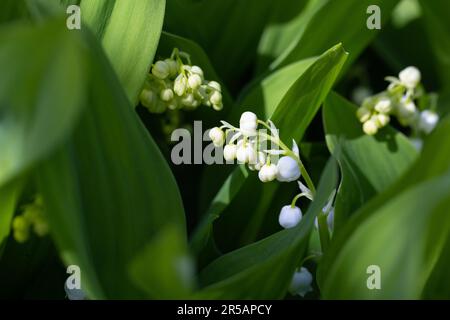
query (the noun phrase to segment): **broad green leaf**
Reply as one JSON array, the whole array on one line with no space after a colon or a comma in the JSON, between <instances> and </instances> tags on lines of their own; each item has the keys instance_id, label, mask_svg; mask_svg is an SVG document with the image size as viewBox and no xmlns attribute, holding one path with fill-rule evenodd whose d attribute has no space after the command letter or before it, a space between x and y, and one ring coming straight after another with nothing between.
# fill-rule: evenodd
<instances>
[{"instance_id":1,"label":"broad green leaf","mask_svg":"<svg viewBox=\"0 0 450 320\"><path fill-rule=\"evenodd\" d=\"M450 22L448 18L448 13L450 10L450 2L446 1L427 0L427 1L419 0L423 11L424 24L428 32L428 36L437 59L439 75L441 79L442 85L446 91L450 91Z\"/></svg>"},{"instance_id":2,"label":"broad green leaf","mask_svg":"<svg viewBox=\"0 0 450 320\"><path fill-rule=\"evenodd\" d=\"M341 45L337 45L326 52L301 75L297 81L292 85L278 105L270 118L277 126L280 130L280 135L282 140L291 142L293 139L300 141L307 128L333 84L346 58L347 54ZM223 187L226 189L232 187L233 191L219 190L204 218L209 221L202 224L196 231L192 239L192 247L195 252L200 252L208 240L211 230L213 221L223 214L228 205L237 197L239 203L249 203L246 199L239 201L238 195L248 193L244 190L252 190L252 197L257 200L260 196L256 191L254 186L260 186L261 184L255 176L250 174L251 180L246 178L247 174L241 175L237 175L233 173ZM264 193L265 199L270 199L277 187L273 187L274 183L260 187L272 189ZM234 169L236 170L248 170L242 167ZM244 226L250 221L247 221L240 225ZM235 210L233 216L240 213ZM251 216L242 218L250 220ZM246 189L240 190L245 185ZM233 194L233 198L228 196ZM267 200L267 204L271 203Z\"/></svg>"},{"instance_id":3,"label":"broad green leaf","mask_svg":"<svg viewBox=\"0 0 450 320\"><path fill-rule=\"evenodd\" d=\"M187 298L194 286L194 268L193 263L187 253L187 244L185 238L177 225L169 225L158 232L152 240L141 252L137 254L135 259L131 262L129 270L130 274L136 285L146 291L150 297L173 299Z\"/></svg>"},{"instance_id":4,"label":"broad green leaf","mask_svg":"<svg viewBox=\"0 0 450 320\"><path fill-rule=\"evenodd\" d=\"M356 106L333 92L326 99L324 105L323 118L327 144L330 151L340 165L342 177L341 185L337 194L335 206L335 226L338 230L353 212L367 202L371 197L383 191L397 180L411 165L417 157L417 151L405 136L394 129L387 127L374 136L365 135L362 130L362 126L356 116Z\"/></svg>"},{"instance_id":5,"label":"broad green leaf","mask_svg":"<svg viewBox=\"0 0 450 320\"><path fill-rule=\"evenodd\" d=\"M37 27L17 25L1 29L0 64L12 77L0 79L2 169L2 185L33 165L31 174L38 177L40 191L43 195L51 231L65 263L80 265L82 272L83 289L93 298L111 297L122 298L137 298L145 296L144 292L133 285L127 269L134 256L150 242L156 232L169 222L176 225L186 246L185 221L183 208L176 184L167 164L135 113L99 45L85 30L81 32L68 32L63 21L51 21ZM11 86L21 82L20 88Z\"/></svg>"},{"instance_id":6,"label":"broad green leaf","mask_svg":"<svg viewBox=\"0 0 450 320\"><path fill-rule=\"evenodd\" d=\"M81 0L82 20L87 23L102 42L103 47L117 74L131 102L136 103L156 51L162 27L165 8L165 0L128 0L124 1L110 0Z\"/></svg>"},{"instance_id":7,"label":"broad green leaf","mask_svg":"<svg viewBox=\"0 0 450 320\"><path fill-rule=\"evenodd\" d=\"M353 215L347 224L339 232L321 261L318 272L318 281L322 289L326 291L325 297L339 297L370 298L367 288L362 292L356 290L351 294L348 287L337 287L337 282L346 279L360 290L361 284L348 279L356 274L341 273L344 264L353 264L355 260L364 263L371 259L371 264L384 263L389 266L384 271L384 278L384 283L390 286L388 290L372 293L377 298L419 298L425 284L424 278L429 276L439 257L439 253L448 237L448 215L439 216L447 211L450 189L448 185L449 181L450 164L448 160L450 156L450 141L446 138L450 133L450 118L445 118L428 139L419 158L401 178L384 192L375 197ZM358 242L364 243L369 250L349 251L345 250ZM395 276L403 273L411 283L403 285L397 283L405 278ZM334 277L336 270L340 270L339 275ZM363 271L359 270L358 279ZM361 229L367 234L363 236ZM433 241L427 241L433 236ZM415 275L417 280L411 280ZM360 255L359 259L353 255ZM334 293L330 292L333 286ZM392 285L387 282L392 280Z\"/></svg>"},{"instance_id":8,"label":"broad green leaf","mask_svg":"<svg viewBox=\"0 0 450 320\"><path fill-rule=\"evenodd\" d=\"M29 168L48 154L72 129L85 102L86 81L85 76L85 65L83 51L76 47L77 37L75 33L71 33L59 23L54 23L38 27L31 38L29 28L11 25L0 30L0 67L8 77L0 77L0 187L7 182Z\"/></svg>"},{"instance_id":9,"label":"broad green leaf","mask_svg":"<svg viewBox=\"0 0 450 320\"><path fill-rule=\"evenodd\" d=\"M323 298L331 299L419 299L422 295L427 280L450 234L450 219L447 208L450 204L450 174L448 174L404 191L381 207L359 224L343 246L339 249L339 253L332 266L327 272L322 289ZM380 268L381 284L381 290L369 290L367 284L370 274L366 269L373 264Z\"/></svg>"},{"instance_id":10,"label":"broad green leaf","mask_svg":"<svg viewBox=\"0 0 450 320\"><path fill-rule=\"evenodd\" d=\"M205 287L196 294L195 298L220 299L282 299L285 295L293 274L301 260L305 251L310 231L313 227L316 214L322 209L332 191L336 187L338 177L336 164L332 159L326 167L320 182L315 199L299 224L294 228L286 229L255 243L224 255L214 261L203 270L200 275L201 282Z\"/></svg>"},{"instance_id":11,"label":"broad green leaf","mask_svg":"<svg viewBox=\"0 0 450 320\"><path fill-rule=\"evenodd\" d=\"M366 22L370 15L366 13L367 9L370 5L376 5L380 7L381 15L381 23L382 27L389 17L391 12L397 3L397 0L348 0L344 1L322 0L314 0L309 4L305 10L301 12L297 20L299 31L289 46L273 62L268 69L272 70L284 66L298 60L317 55L336 43L341 42L348 52L350 53L347 66L356 59L359 54L370 42L377 35L377 30L369 30L366 26Z\"/></svg>"}]
</instances>

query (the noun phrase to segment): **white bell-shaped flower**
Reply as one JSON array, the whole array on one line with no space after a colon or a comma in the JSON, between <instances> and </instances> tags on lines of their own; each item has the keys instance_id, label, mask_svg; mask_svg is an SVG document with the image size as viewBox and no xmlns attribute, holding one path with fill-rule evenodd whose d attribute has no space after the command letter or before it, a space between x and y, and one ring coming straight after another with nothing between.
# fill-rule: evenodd
<instances>
[{"instance_id":1,"label":"white bell-shaped flower","mask_svg":"<svg viewBox=\"0 0 450 320\"><path fill-rule=\"evenodd\" d=\"M168 58L163 61L168 65L169 69L169 77L175 77L178 72L178 63L173 59Z\"/></svg>"},{"instance_id":2,"label":"white bell-shaped flower","mask_svg":"<svg viewBox=\"0 0 450 320\"><path fill-rule=\"evenodd\" d=\"M434 112L429 110L425 110L420 113L419 124L419 129L428 134L435 128L439 120L439 116Z\"/></svg>"},{"instance_id":3,"label":"white bell-shaped flower","mask_svg":"<svg viewBox=\"0 0 450 320\"><path fill-rule=\"evenodd\" d=\"M256 134L257 127L258 125L257 120L258 120L256 115L252 112L246 111L241 115L239 125L240 123L240 128L242 133L246 136L252 136Z\"/></svg>"},{"instance_id":4,"label":"white bell-shaped flower","mask_svg":"<svg viewBox=\"0 0 450 320\"><path fill-rule=\"evenodd\" d=\"M277 166L273 164L266 164L262 166L258 173L258 175L259 179L263 182L268 182L273 181L276 177L278 170Z\"/></svg>"},{"instance_id":5,"label":"white bell-shaped flower","mask_svg":"<svg viewBox=\"0 0 450 320\"><path fill-rule=\"evenodd\" d=\"M371 119L367 121L363 124L363 130L365 134L370 135L375 135L378 131L378 127L376 122L372 119Z\"/></svg>"},{"instance_id":6,"label":"white bell-shaped flower","mask_svg":"<svg viewBox=\"0 0 450 320\"><path fill-rule=\"evenodd\" d=\"M152 73L156 78L161 79L165 79L169 76L170 72L170 68L168 64L166 62L159 60L161 61L158 61L154 64L152 69Z\"/></svg>"},{"instance_id":7,"label":"white bell-shaped flower","mask_svg":"<svg viewBox=\"0 0 450 320\"><path fill-rule=\"evenodd\" d=\"M407 88L410 89L414 89L419 83L421 79L421 74L419 70L415 67L414 66L410 66L402 70L399 74L399 79L402 84Z\"/></svg>"},{"instance_id":8,"label":"white bell-shaped flower","mask_svg":"<svg viewBox=\"0 0 450 320\"><path fill-rule=\"evenodd\" d=\"M174 82L174 91L178 96L182 96L185 94L187 87L187 79L183 74L179 74L176 78Z\"/></svg>"},{"instance_id":9,"label":"white bell-shaped flower","mask_svg":"<svg viewBox=\"0 0 450 320\"><path fill-rule=\"evenodd\" d=\"M281 182L289 182L293 181L298 180L301 174L299 166L296 160L289 156L285 156L280 158L277 164L278 171L277 174L277 180Z\"/></svg>"},{"instance_id":10,"label":"white bell-shaped flower","mask_svg":"<svg viewBox=\"0 0 450 320\"><path fill-rule=\"evenodd\" d=\"M167 89L163 89L160 93L160 99L167 102L173 99L174 95L173 91L169 88L165 88Z\"/></svg>"},{"instance_id":11,"label":"white bell-shaped flower","mask_svg":"<svg viewBox=\"0 0 450 320\"><path fill-rule=\"evenodd\" d=\"M289 287L289 292L293 295L299 295L303 297L309 292L313 291L312 284L313 278L311 273L304 267L302 267L299 271L295 272L292 278L291 283Z\"/></svg>"},{"instance_id":12,"label":"white bell-shaped flower","mask_svg":"<svg viewBox=\"0 0 450 320\"><path fill-rule=\"evenodd\" d=\"M203 70L198 66L194 65L190 68L190 71L191 73L196 74L203 80L204 76Z\"/></svg>"},{"instance_id":13,"label":"white bell-shaped flower","mask_svg":"<svg viewBox=\"0 0 450 320\"><path fill-rule=\"evenodd\" d=\"M215 81L209 81L208 84L208 86L220 92L221 92L221 87L219 83Z\"/></svg>"},{"instance_id":14,"label":"white bell-shaped flower","mask_svg":"<svg viewBox=\"0 0 450 320\"><path fill-rule=\"evenodd\" d=\"M219 128L217 127L213 127L209 132L209 136L212 141L214 145L214 146L218 147L222 146L225 140L225 135L223 131Z\"/></svg>"},{"instance_id":15,"label":"white bell-shaped flower","mask_svg":"<svg viewBox=\"0 0 450 320\"><path fill-rule=\"evenodd\" d=\"M198 89L201 85L202 84L202 80L200 76L200 75L193 73L188 77L188 83L189 87L193 89L194 90Z\"/></svg>"},{"instance_id":16,"label":"white bell-shaped flower","mask_svg":"<svg viewBox=\"0 0 450 320\"><path fill-rule=\"evenodd\" d=\"M392 109L392 103L390 99L386 98L381 98L376 104L374 108L377 112L385 114L389 113Z\"/></svg>"},{"instance_id":17,"label":"white bell-shaped flower","mask_svg":"<svg viewBox=\"0 0 450 320\"><path fill-rule=\"evenodd\" d=\"M236 153L236 157L239 163L249 163L253 164L255 163L257 159L257 155L256 151L252 145L251 143L242 143L238 144L237 150Z\"/></svg>"},{"instance_id":18,"label":"white bell-shaped flower","mask_svg":"<svg viewBox=\"0 0 450 320\"><path fill-rule=\"evenodd\" d=\"M279 223L282 227L286 229L295 227L301 220L302 218L302 214L301 209L295 206L293 208L291 205L287 205L283 207L282 208L279 215Z\"/></svg>"},{"instance_id":19,"label":"white bell-shaped flower","mask_svg":"<svg viewBox=\"0 0 450 320\"><path fill-rule=\"evenodd\" d=\"M224 148L223 152L224 158L227 161L234 161L234 160L236 157L237 150L237 146L234 144L227 144Z\"/></svg>"}]
</instances>

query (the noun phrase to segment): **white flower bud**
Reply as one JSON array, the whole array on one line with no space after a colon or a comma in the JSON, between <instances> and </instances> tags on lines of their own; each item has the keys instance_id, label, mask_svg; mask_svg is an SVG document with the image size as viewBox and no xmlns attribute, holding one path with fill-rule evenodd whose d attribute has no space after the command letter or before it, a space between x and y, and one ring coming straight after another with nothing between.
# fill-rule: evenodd
<instances>
[{"instance_id":1,"label":"white flower bud","mask_svg":"<svg viewBox=\"0 0 450 320\"><path fill-rule=\"evenodd\" d=\"M365 134L370 135L374 135L378 132L378 128L377 123L373 120L371 119L367 121L363 124L363 130Z\"/></svg>"},{"instance_id":2,"label":"white flower bud","mask_svg":"<svg viewBox=\"0 0 450 320\"><path fill-rule=\"evenodd\" d=\"M236 157L239 163L251 163L251 164L256 162L257 155L255 150L254 148L251 144L247 143L243 143L239 145L238 146L236 154Z\"/></svg>"},{"instance_id":3,"label":"white flower bud","mask_svg":"<svg viewBox=\"0 0 450 320\"><path fill-rule=\"evenodd\" d=\"M140 95L140 101L142 105L148 108L150 108L153 104L157 102L157 98L155 93L151 90L147 89L143 89Z\"/></svg>"},{"instance_id":4,"label":"white flower bud","mask_svg":"<svg viewBox=\"0 0 450 320\"><path fill-rule=\"evenodd\" d=\"M219 128L217 127L215 127L209 130L209 136L212 141L214 145L214 146L218 147L222 146L225 140L225 135L223 131Z\"/></svg>"},{"instance_id":5,"label":"white flower bud","mask_svg":"<svg viewBox=\"0 0 450 320\"><path fill-rule=\"evenodd\" d=\"M210 100L210 102L214 105L218 105L222 103L222 96L220 92L218 91L214 91L214 92L211 96L209 100Z\"/></svg>"},{"instance_id":6,"label":"white flower bud","mask_svg":"<svg viewBox=\"0 0 450 320\"><path fill-rule=\"evenodd\" d=\"M413 101L408 101L410 102L402 102L399 104L397 109L400 122L404 123L408 123L414 116L416 114L417 110L416 106Z\"/></svg>"},{"instance_id":7,"label":"white flower bud","mask_svg":"<svg viewBox=\"0 0 450 320\"><path fill-rule=\"evenodd\" d=\"M191 73L199 75L203 81L204 75L203 70L198 66L195 65L191 67L190 71Z\"/></svg>"},{"instance_id":8,"label":"white flower bud","mask_svg":"<svg viewBox=\"0 0 450 320\"><path fill-rule=\"evenodd\" d=\"M266 164L264 165L263 165L258 173L258 175L259 179L263 182L268 182L272 181L276 178L277 172L278 170L276 165L272 164Z\"/></svg>"},{"instance_id":9,"label":"white flower bud","mask_svg":"<svg viewBox=\"0 0 450 320\"><path fill-rule=\"evenodd\" d=\"M388 115L384 114L380 114L373 116L376 118L374 119L376 123L378 128L380 128L384 127L389 123L390 119L390 117Z\"/></svg>"},{"instance_id":10,"label":"white flower bud","mask_svg":"<svg viewBox=\"0 0 450 320\"><path fill-rule=\"evenodd\" d=\"M246 111L241 115L240 120L240 128L242 132L245 136L251 136L256 135L256 130L258 125L257 122L257 116L252 112Z\"/></svg>"},{"instance_id":11,"label":"white flower bud","mask_svg":"<svg viewBox=\"0 0 450 320\"><path fill-rule=\"evenodd\" d=\"M208 86L220 92L221 92L221 86L218 82L214 81L209 81L208 84Z\"/></svg>"},{"instance_id":12,"label":"white flower bud","mask_svg":"<svg viewBox=\"0 0 450 320\"><path fill-rule=\"evenodd\" d=\"M195 103L195 98L193 94L191 93L187 93L189 94L184 95L181 99L182 104L187 107L193 107Z\"/></svg>"},{"instance_id":13,"label":"white flower bud","mask_svg":"<svg viewBox=\"0 0 450 320\"><path fill-rule=\"evenodd\" d=\"M434 129L437 124L439 120L439 116L434 112L429 110L425 110L421 112L419 120L419 126L420 130L421 130L428 134Z\"/></svg>"},{"instance_id":14,"label":"white flower bud","mask_svg":"<svg viewBox=\"0 0 450 320\"><path fill-rule=\"evenodd\" d=\"M178 63L173 59L168 59L170 58L164 60L164 62L168 65L169 69L169 76L171 77L175 77L178 72Z\"/></svg>"},{"instance_id":15,"label":"white flower bud","mask_svg":"<svg viewBox=\"0 0 450 320\"><path fill-rule=\"evenodd\" d=\"M174 94L172 90L168 88L164 89L160 92L160 99L163 101L167 101L165 102L172 100L174 96Z\"/></svg>"},{"instance_id":16,"label":"white flower bud","mask_svg":"<svg viewBox=\"0 0 450 320\"><path fill-rule=\"evenodd\" d=\"M174 82L174 91L178 96L182 96L185 94L187 86L187 81L186 77L182 74L181 74L179 75L178 75Z\"/></svg>"},{"instance_id":17,"label":"white flower bud","mask_svg":"<svg viewBox=\"0 0 450 320\"><path fill-rule=\"evenodd\" d=\"M299 207L293 207L290 205L285 205L281 210L279 216L279 223L282 227L286 229L295 227L301 220L302 218L302 213Z\"/></svg>"},{"instance_id":18,"label":"white flower bud","mask_svg":"<svg viewBox=\"0 0 450 320\"><path fill-rule=\"evenodd\" d=\"M405 87L409 89L413 89L417 86L421 79L421 74L419 70L415 67L411 66L406 68L399 73L399 77L400 81Z\"/></svg>"},{"instance_id":19,"label":"white flower bud","mask_svg":"<svg viewBox=\"0 0 450 320\"><path fill-rule=\"evenodd\" d=\"M391 99L383 98L381 99L380 99L374 107L377 112L386 114L390 112L392 109L392 104L390 100ZM365 122L364 120L363 122Z\"/></svg>"},{"instance_id":20,"label":"white flower bud","mask_svg":"<svg viewBox=\"0 0 450 320\"><path fill-rule=\"evenodd\" d=\"M277 175L277 180L281 182L289 182L294 181L299 179L300 175L301 175L299 166L296 160L291 157L287 156L284 156L279 159L277 166L278 170Z\"/></svg>"},{"instance_id":21,"label":"white flower bud","mask_svg":"<svg viewBox=\"0 0 450 320\"><path fill-rule=\"evenodd\" d=\"M237 146L234 144L227 144L224 148L223 152L224 158L227 161L234 161L235 157L236 159Z\"/></svg>"},{"instance_id":22,"label":"white flower bud","mask_svg":"<svg viewBox=\"0 0 450 320\"><path fill-rule=\"evenodd\" d=\"M365 107L359 107L357 111L357 116L361 123L365 122L369 119L371 115L371 111L369 110Z\"/></svg>"},{"instance_id":23,"label":"white flower bud","mask_svg":"<svg viewBox=\"0 0 450 320\"><path fill-rule=\"evenodd\" d=\"M202 81L201 77L197 74L191 74L188 78L188 83L189 87L193 89L194 90L198 89L202 83Z\"/></svg>"},{"instance_id":24,"label":"white flower bud","mask_svg":"<svg viewBox=\"0 0 450 320\"><path fill-rule=\"evenodd\" d=\"M213 104L212 106L214 110L219 111L223 109L223 104L221 103L219 104Z\"/></svg>"},{"instance_id":25,"label":"white flower bud","mask_svg":"<svg viewBox=\"0 0 450 320\"><path fill-rule=\"evenodd\" d=\"M160 79L164 79L168 77L170 73L170 69L169 65L165 62L160 60L161 61L158 61L154 64L152 69L152 73L155 77Z\"/></svg>"},{"instance_id":26,"label":"white flower bud","mask_svg":"<svg viewBox=\"0 0 450 320\"><path fill-rule=\"evenodd\" d=\"M299 271L295 272L291 281L291 283L289 287L289 292L293 295L299 295L303 297L309 292L313 291L313 289L311 285L313 280L313 278L311 274L306 268L302 267Z\"/></svg>"}]
</instances>

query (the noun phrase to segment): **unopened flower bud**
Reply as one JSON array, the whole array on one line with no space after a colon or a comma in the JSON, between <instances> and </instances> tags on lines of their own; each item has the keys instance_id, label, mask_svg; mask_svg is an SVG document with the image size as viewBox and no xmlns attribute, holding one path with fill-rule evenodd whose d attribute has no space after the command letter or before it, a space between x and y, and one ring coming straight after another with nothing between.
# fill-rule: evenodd
<instances>
[{"instance_id":1,"label":"unopened flower bud","mask_svg":"<svg viewBox=\"0 0 450 320\"><path fill-rule=\"evenodd\" d=\"M178 75L174 82L174 91L178 96L182 96L185 94L187 87L187 81L186 77L182 74L181 74L179 75Z\"/></svg>"},{"instance_id":2,"label":"unopened flower bud","mask_svg":"<svg viewBox=\"0 0 450 320\"><path fill-rule=\"evenodd\" d=\"M409 89L413 89L417 86L421 79L421 74L419 70L415 67L411 66L406 68L399 73L399 77L400 81L405 87Z\"/></svg>"},{"instance_id":3,"label":"unopened flower bud","mask_svg":"<svg viewBox=\"0 0 450 320\"><path fill-rule=\"evenodd\" d=\"M367 121L363 124L363 130L365 134L370 135L374 135L378 132L378 128L377 123L373 120L371 119Z\"/></svg>"},{"instance_id":4,"label":"unopened flower bud","mask_svg":"<svg viewBox=\"0 0 450 320\"><path fill-rule=\"evenodd\" d=\"M274 164L266 164L262 166L259 171L258 174L259 179L263 182L266 182L273 181L276 177L278 170L276 165Z\"/></svg>"},{"instance_id":5,"label":"unopened flower bud","mask_svg":"<svg viewBox=\"0 0 450 320\"><path fill-rule=\"evenodd\" d=\"M388 115L384 114L379 114L375 116L376 118L375 120L378 128L380 128L384 127L389 123L390 119L390 117Z\"/></svg>"},{"instance_id":6,"label":"unopened flower bud","mask_svg":"<svg viewBox=\"0 0 450 320\"><path fill-rule=\"evenodd\" d=\"M199 75L203 81L204 75L203 70L198 66L195 65L191 67L190 71L191 73Z\"/></svg>"},{"instance_id":7,"label":"unopened flower bud","mask_svg":"<svg viewBox=\"0 0 450 320\"><path fill-rule=\"evenodd\" d=\"M210 100L210 102L214 105L218 105L222 103L222 94L218 91L213 91L215 92L211 95Z\"/></svg>"},{"instance_id":8,"label":"unopened flower bud","mask_svg":"<svg viewBox=\"0 0 450 320\"><path fill-rule=\"evenodd\" d=\"M214 145L214 146L219 147L223 145L225 139L225 135L223 131L219 128L217 127L213 127L209 132L209 136L212 141Z\"/></svg>"},{"instance_id":9,"label":"unopened flower bud","mask_svg":"<svg viewBox=\"0 0 450 320\"><path fill-rule=\"evenodd\" d=\"M296 160L291 157L287 156L284 156L279 159L277 166L278 170L277 175L277 180L281 182L289 182L297 180L300 176L301 174L299 166Z\"/></svg>"},{"instance_id":10,"label":"unopened flower bud","mask_svg":"<svg viewBox=\"0 0 450 320\"><path fill-rule=\"evenodd\" d=\"M154 64L152 69L152 73L156 78L161 79L165 79L169 76L170 72L170 68L168 64L166 62L159 60L161 61L158 61Z\"/></svg>"},{"instance_id":11,"label":"unopened flower bud","mask_svg":"<svg viewBox=\"0 0 450 320\"><path fill-rule=\"evenodd\" d=\"M237 146L234 144L227 144L224 148L223 152L224 158L227 161L234 161L235 157L236 159Z\"/></svg>"},{"instance_id":12,"label":"unopened flower bud","mask_svg":"<svg viewBox=\"0 0 450 320\"><path fill-rule=\"evenodd\" d=\"M257 122L257 115L252 112L246 111L241 115L240 120L240 128L242 132L245 136L252 136L256 134L256 130L258 125Z\"/></svg>"},{"instance_id":13,"label":"unopened flower bud","mask_svg":"<svg viewBox=\"0 0 450 320\"><path fill-rule=\"evenodd\" d=\"M188 79L188 83L189 87L193 89L194 90L198 89L202 83L202 81L201 77L197 74L191 74Z\"/></svg>"},{"instance_id":14,"label":"unopened flower bud","mask_svg":"<svg viewBox=\"0 0 450 320\"><path fill-rule=\"evenodd\" d=\"M173 78L174 77L175 77L178 72L178 64L175 60L171 59L167 58L169 59L165 59L164 62L168 65L169 69L169 76Z\"/></svg>"},{"instance_id":15,"label":"unopened flower bud","mask_svg":"<svg viewBox=\"0 0 450 320\"><path fill-rule=\"evenodd\" d=\"M160 93L160 99L167 102L173 99L174 95L173 91L171 89L167 88L165 89L163 89Z\"/></svg>"},{"instance_id":16,"label":"unopened flower bud","mask_svg":"<svg viewBox=\"0 0 450 320\"><path fill-rule=\"evenodd\" d=\"M282 227L286 229L295 227L301 220L302 218L302 213L299 207L293 207L290 205L285 205L281 210L279 216L279 223Z\"/></svg>"},{"instance_id":17,"label":"unopened flower bud","mask_svg":"<svg viewBox=\"0 0 450 320\"><path fill-rule=\"evenodd\" d=\"M252 145L248 143L243 143L237 147L236 157L239 163L255 163L257 156L256 152Z\"/></svg>"},{"instance_id":18,"label":"unopened flower bud","mask_svg":"<svg viewBox=\"0 0 450 320\"><path fill-rule=\"evenodd\" d=\"M218 82L214 81L209 81L208 84L208 86L220 92L221 92L221 86Z\"/></svg>"},{"instance_id":19,"label":"unopened flower bud","mask_svg":"<svg viewBox=\"0 0 450 320\"><path fill-rule=\"evenodd\" d=\"M429 110L425 110L421 112L419 122L419 128L423 131L428 134L435 128L439 120L439 116L434 112Z\"/></svg>"},{"instance_id":20,"label":"unopened flower bud","mask_svg":"<svg viewBox=\"0 0 450 320\"><path fill-rule=\"evenodd\" d=\"M313 278L311 274L306 268L302 267L299 271L294 273L289 289L289 292L293 295L299 295L303 297L309 292L313 291L313 289L311 285L313 280Z\"/></svg>"},{"instance_id":21,"label":"unopened flower bud","mask_svg":"<svg viewBox=\"0 0 450 320\"><path fill-rule=\"evenodd\" d=\"M375 106L375 109L377 112L386 114L390 112L392 109L392 104L390 100L391 99L383 98L379 100ZM364 120L363 122L365 122Z\"/></svg>"}]
</instances>

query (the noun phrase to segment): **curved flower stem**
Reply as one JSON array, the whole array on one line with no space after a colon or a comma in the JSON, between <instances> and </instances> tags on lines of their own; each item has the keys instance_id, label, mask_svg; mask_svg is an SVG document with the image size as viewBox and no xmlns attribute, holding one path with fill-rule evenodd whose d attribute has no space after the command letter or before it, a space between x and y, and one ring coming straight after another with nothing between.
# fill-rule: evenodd
<instances>
[{"instance_id":1,"label":"curved flower stem","mask_svg":"<svg viewBox=\"0 0 450 320\"><path fill-rule=\"evenodd\" d=\"M311 179L304 166L302 162L296 154L290 149L278 138L274 138L273 136L265 134L266 133L260 133L258 134L262 136L273 143L277 145L284 151L286 155L294 159L295 159L299 166L300 170L301 173L306 183L308 188L310 189L313 196L315 195L316 191L314 184Z\"/></svg>"}]
</instances>

